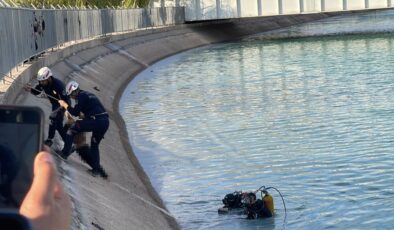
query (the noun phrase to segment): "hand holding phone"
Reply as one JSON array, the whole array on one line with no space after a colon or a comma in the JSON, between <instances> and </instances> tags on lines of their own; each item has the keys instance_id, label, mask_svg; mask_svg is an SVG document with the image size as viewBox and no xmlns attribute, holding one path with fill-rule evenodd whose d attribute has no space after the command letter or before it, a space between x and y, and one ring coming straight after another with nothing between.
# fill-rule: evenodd
<instances>
[{"instance_id":1,"label":"hand holding phone","mask_svg":"<svg viewBox=\"0 0 394 230\"><path fill-rule=\"evenodd\" d=\"M2 105L0 107L0 208L8 208L15 209L19 208L25 196L31 185L33 176L33 165L35 156L42 149L43 137L43 111L37 107L10 106Z\"/></svg>"},{"instance_id":2,"label":"hand holding phone","mask_svg":"<svg viewBox=\"0 0 394 230\"><path fill-rule=\"evenodd\" d=\"M34 164L34 177L32 185L23 202L22 202L19 212L25 217L31 220L32 229L46 229L67 230L71 229L71 202L69 196L64 190L62 184L57 176L57 172L54 160L50 153L45 151L42 151L36 156Z\"/></svg>"}]
</instances>

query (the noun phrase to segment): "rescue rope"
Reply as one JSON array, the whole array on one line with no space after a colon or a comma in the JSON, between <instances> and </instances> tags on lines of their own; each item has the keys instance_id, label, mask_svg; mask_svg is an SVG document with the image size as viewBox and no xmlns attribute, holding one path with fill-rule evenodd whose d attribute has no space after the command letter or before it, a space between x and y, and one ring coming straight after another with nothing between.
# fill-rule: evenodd
<instances>
[{"instance_id":1,"label":"rescue rope","mask_svg":"<svg viewBox=\"0 0 394 230\"><path fill-rule=\"evenodd\" d=\"M146 204L152 206L154 208L155 208L164 214L175 219L175 216L174 216L169 212L163 208L162 208L150 201L137 194L130 191L131 190L124 187L119 184L114 182L110 182L110 184L112 184L122 190L126 192L130 195L140 200Z\"/></svg>"},{"instance_id":2,"label":"rescue rope","mask_svg":"<svg viewBox=\"0 0 394 230\"><path fill-rule=\"evenodd\" d=\"M57 101L59 101L59 99L47 94L43 91L38 90L32 87L31 88L31 89L39 93L43 93L45 96ZM11 81L4 78L2 80L10 84L14 84L15 83L22 86L23 87L24 85L23 84L16 81Z\"/></svg>"},{"instance_id":3,"label":"rescue rope","mask_svg":"<svg viewBox=\"0 0 394 230\"><path fill-rule=\"evenodd\" d=\"M54 97L45 93L45 91L41 91L32 87L31 86L31 90L33 90L39 93L42 93L47 97L57 101L62 100ZM5 82L9 83L11 85L15 83L23 87L24 87L24 84L21 83L16 81L17 80L11 81L4 78L2 80ZM108 112L103 112L103 113L92 115L94 116L98 116L108 114ZM53 112L57 111L63 107L59 107L59 108L53 111ZM8 76L1 73L0 74L6 77L8 77ZM76 119L70 114L74 119L75 120L82 120L80 119ZM66 113L68 113L69 115L69 113L66 109Z\"/></svg>"}]
</instances>

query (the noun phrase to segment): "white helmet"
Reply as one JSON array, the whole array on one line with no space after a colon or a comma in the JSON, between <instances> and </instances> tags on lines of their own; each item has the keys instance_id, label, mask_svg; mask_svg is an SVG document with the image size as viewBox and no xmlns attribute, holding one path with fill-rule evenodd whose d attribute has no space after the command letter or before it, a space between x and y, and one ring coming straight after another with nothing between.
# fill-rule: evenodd
<instances>
[{"instance_id":1,"label":"white helmet","mask_svg":"<svg viewBox=\"0 0 394 230\"><path fill-rule=\"evenodd\" d=\"M74 91L79 88L79 84L75 81L70 81L66 86L66 93L67 95L71 95L73 91Z\"/></svg>"},{"instance_id":2,"label":"white helmet","mask_svg":"<svg viewBox=\"0 0 394 230\"><path fill-rule=\"evenodd\" d=\"M47 67L42 67L38 72L37 76L37 80L39 81L43 81L48 79L49 77L53 76L52 71Z\"/></svg>"}]
</instances>

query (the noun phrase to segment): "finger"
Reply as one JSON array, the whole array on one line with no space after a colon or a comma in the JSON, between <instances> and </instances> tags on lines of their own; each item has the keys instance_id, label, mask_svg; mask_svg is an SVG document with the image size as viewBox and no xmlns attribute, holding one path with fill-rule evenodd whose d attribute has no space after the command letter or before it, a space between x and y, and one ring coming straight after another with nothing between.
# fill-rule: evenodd
<instances>
[{"instance_id":1,"label":"finger","mask_svg":"<svg viewBox=\"0 0 394 230\"><path fill-rule=\"evenodd\" d=\"M33 195L38 202L42 202L43 204L47 204L52 201L54 189L58 182L57 173L52 156L47 152L41 152L35 157L34 168L34 177L32 185L29 193Z\"/></svg>"}]
</instances>

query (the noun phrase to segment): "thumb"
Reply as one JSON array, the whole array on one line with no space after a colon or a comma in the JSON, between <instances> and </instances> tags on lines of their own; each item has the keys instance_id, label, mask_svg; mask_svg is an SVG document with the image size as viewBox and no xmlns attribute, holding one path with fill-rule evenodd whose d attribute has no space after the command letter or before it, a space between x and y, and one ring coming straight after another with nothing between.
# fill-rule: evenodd
<instances>
[{"instance_id":1,"label":"thumb","mask_svg":"<svg viewBox=\"0 0 394 230\"><path fill-rule=\"evenodd\" d=\"M44 204L48 204L54 197L49 194L53 194L58 181L57 177L57 173L54 162L53 157L47 152L43 151L38 154L35 159L34 166L34 177L32 185L29 193L31 193L33 197L35 197L36 201L41 202Z\"/></svg>"}]
</instances>

